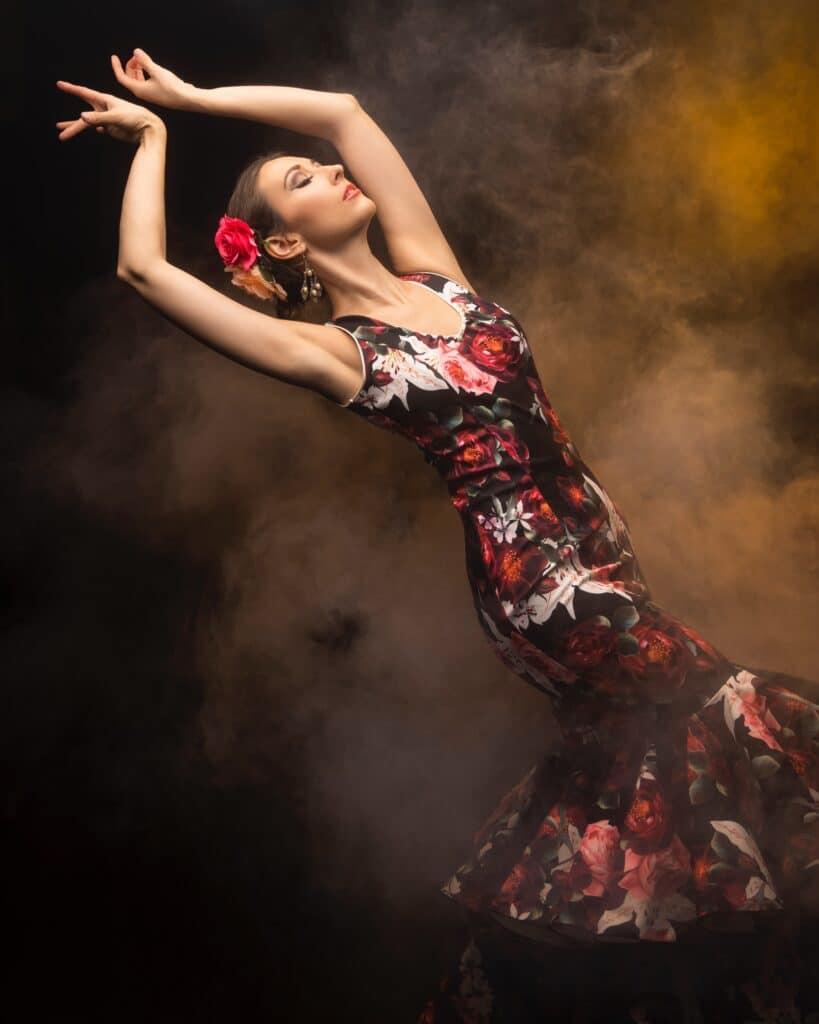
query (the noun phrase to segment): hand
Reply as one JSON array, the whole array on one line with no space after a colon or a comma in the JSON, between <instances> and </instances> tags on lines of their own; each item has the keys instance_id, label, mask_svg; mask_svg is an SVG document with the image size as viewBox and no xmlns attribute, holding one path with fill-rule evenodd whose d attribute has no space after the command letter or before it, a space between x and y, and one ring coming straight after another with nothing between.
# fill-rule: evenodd
<instances>
[{"instance_id":1,"label":"hand","mask_svg":"<svg viewBox=\"0 0 819 1024\"><path fill-rule=\"evenodd\" d=\"M75 136L89 127L95 127L98 133L104 133L122 141L138 143L147 128L165 129L164 123L156 114L144 107L131 103L116 96L64 81L57 81L58 87L83 99L94 107L93 111L83 111L79 118L72 121L61 121L56 123L56 127L61 129L59 140L64 141Z\"/></svg>"},{"instance_id":2,"label":"hand","mask_svg":"<svg viewBox=\"0 0 819 1024\"><path fill-rule=\"evenodd\" d=\"M182 109L195 87L189 83L184 81L167 69L158 64L143 50L135 48L132 56L123 68L118 56L112 55L111 60L115 76L120 84L126 88L142 101L153 103L172 109ZM151 77L146 79L145 72Z\"/></svg>"}]
</instances>

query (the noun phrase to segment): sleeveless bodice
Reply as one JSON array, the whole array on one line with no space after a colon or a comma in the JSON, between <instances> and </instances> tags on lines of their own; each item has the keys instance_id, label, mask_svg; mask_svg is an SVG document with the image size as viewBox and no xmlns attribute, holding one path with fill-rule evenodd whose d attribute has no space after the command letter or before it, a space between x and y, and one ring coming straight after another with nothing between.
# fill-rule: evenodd
<instances>
[{"instance_id":1,"label":"sleeveless bodice","mask_svg":"<svg viewBox=\"0 0 819 1024\"><path fill-rule=\"evenodd\" d=\"M562 619L575 617L573 594L582 598L604 589L620 596L624 605L649 596L628 535L626 520L570 439L544 390L522 325L508 310L436 272L401 275L433 290L462 313L462 331L451 337L425 335L364 316L343 316L327 322L347 330L358 346L364 373L363 386L343 407L414 442L444 480L450 500L461 517L465 531L468 576L482 622L497 644L496 630L534 616L544 625L558 605L564 605ZM554 662L551 681L541 674L528 680L557 696L553 679L574 680L576 674Z\"/></svg>"}]
</instances>

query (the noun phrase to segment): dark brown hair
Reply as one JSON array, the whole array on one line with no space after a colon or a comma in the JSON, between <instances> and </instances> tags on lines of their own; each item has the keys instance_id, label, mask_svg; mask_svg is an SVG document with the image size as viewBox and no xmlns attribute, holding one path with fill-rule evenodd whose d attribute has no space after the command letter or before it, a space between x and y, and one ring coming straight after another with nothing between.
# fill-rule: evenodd
<instances>
[{"instance_id":1,"label":"dark brown hair","mask_svg":"<svg viewBox=\"0 0 819 1024\"><path fill-rule=\"evenodd\" d=\"M272 273L288 294L287 300L277 300L277 315L291 319L305 307L300 292L304 277L304 254L285 260L274 258L262 248L261 241L269 235L284 232L286 226L258 187L258 177L261 169L269 160L288 155L287 151L277 151L257 156L243 169L236 182L225 211L228 216L242 219L259 234L259 264Z\"/></svg>"}]
</instances>

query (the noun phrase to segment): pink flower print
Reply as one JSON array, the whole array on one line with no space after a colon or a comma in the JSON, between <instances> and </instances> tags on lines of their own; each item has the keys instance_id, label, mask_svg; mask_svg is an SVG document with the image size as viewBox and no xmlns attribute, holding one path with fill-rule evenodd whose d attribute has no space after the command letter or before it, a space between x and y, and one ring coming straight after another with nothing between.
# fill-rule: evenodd
<instances>
[{"instance_id":1,"label":"pink flower print","mask_svg":"<svg viewBox=\"0 0 819 1024\"><path fill-rule=\"evenodd\" d=\"M579 853L592 875L592 880L582 891L585 895L603 896L615 872L617 860L620 854L619 842L620 836L618 828L607 821L589 824L582 837L579 848Z\"/></svg>"}]
</instances>

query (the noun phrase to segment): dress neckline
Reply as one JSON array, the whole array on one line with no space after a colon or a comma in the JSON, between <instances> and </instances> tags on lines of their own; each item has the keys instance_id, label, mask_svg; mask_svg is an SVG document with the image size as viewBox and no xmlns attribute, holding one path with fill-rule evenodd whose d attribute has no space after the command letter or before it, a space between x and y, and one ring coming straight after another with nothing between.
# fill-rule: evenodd
<instances>
[{"instance_id":1,"label":"dress neckline","mask_svg":"<svg viewBox=\"0 0 819 1024\"><path fill-rule=\"evenodd\" d=\"M461 306L448 299L442 292L420 281L408 280L408 283L418 285L432 292L458 312L461 322L461 328L458 334L450 336L437 335L419 331L386 322L377 318L361 314L347 314L327 321L327 323L336 324L340 321L352 319L361 320L395 330L403 334L408 334L424 338L440 338L447 343L457 343L463 339L467 326L466 317ZM414 273L440 277L448 282L450 280L444 276L435 272L425 272L419 271ZM396 275L403 280L408 279L410 275Z\"/></svg>"}]
</instances>

